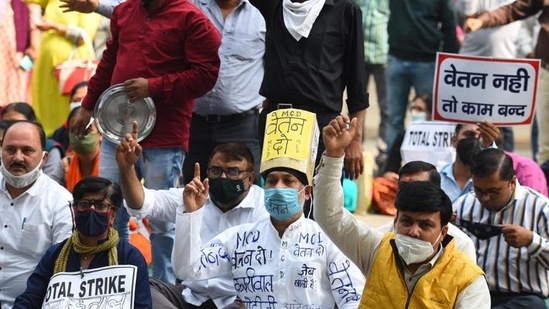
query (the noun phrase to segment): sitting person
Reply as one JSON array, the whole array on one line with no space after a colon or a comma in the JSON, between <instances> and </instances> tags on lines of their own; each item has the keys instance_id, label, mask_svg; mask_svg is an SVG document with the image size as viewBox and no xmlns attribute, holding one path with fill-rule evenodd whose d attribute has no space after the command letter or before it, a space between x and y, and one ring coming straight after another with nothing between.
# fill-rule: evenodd
<instances>
[{"instance_id":1,"label":"sitting person","mask_svg":"<svg viewBox=\"0 0 549 309\"><path fill-rule=\"evenodd\" d=\"M61 160L64 156L64 148L58 143L51 139L47 139L45 148L44 149L48 154L47 158L42 169L43 173L49 176L61 185L64 185L64 172L63 165ZM5 106L0 113L0 117L2 120L11 121L25 120L37 123L39 122L31 105L23 102L14 102L16 103L11 103Z\"/></svg>"},{"instance_id":2,"label":"sitting person","mask_svg":"<svg viewBox=\"0 0 549 309\"><path fill-rule=\"evenodd\" d=\"M73 191L74 202L73 207L76 231L66 240L50 247L41 259L34 271L27 280L27 289L16 298L13 308L17 309L42 308L49 298L62 298L61 294L66 298L60 301L88 303L93 300L81 298L82 289L86 287L85 283L94 278L94 272L89 270L111 266L107 270L115 274L123 269L131 268L133 274L131 278L126 277L125 283L121 283L121 279L117 280L118 292L124 290L125 299L133 299L132 308L152 308L152 304L146 263L141 253L127 242L119 240L118 233L112 227L118 208L122 205L122 192L118 185L107 179L99 177L86 177L77 183ZM67 290L55 296L51 296L52 281L58 276L74 280L72 276L76 273L82 282L71 291L69 286L64 286ZM101 289L98 281L94 293ZM116 298L115 294L102 296ZM127 267L116 267L118 265ZM89 280L85 281L88 275Z\"/></svg>"},{"instance_id":3,"label":"sitting person","mask_svg":"<svg viewBox=\"0 0 549 309\"><path fill-rule=\"evenodd\" d=\"M81 139L77 138L74 134L67 131L69 137L72 154L63 158L63 164L65 168L65 186L67 190L72 191L77 182L84 177L89 176L99 176L99 162L100 146L102 138L94 122L91 124L90 131ZM76 107L69 113L69 128L76 114L81 107Z\"/></svg>"},{"instance_id":4,"label":"sitting person","mask_svg":"<svg viewBox=\"0 0 549 309\"><path fill-rule=\"evenodd\" d=\"M354 138L358 127L356 118L349 122L348 116L338 116L325 127L322 134L326 148L315 181L314 193L315 199L315 218L324 231L361 270L368 279L358 308L378 308L391 305L392 308L490 308L490 296L487 283L482 270L463 253L455 248L455 241L448 234L448 223L452 214L451 202L446 194L435 184L425 181L410 182L399 189L395 204L398 211L395 223L395 233L383 233L367 225L342 208L343 200L340 180L345 149Z\"/></svg>"}]
</instances>

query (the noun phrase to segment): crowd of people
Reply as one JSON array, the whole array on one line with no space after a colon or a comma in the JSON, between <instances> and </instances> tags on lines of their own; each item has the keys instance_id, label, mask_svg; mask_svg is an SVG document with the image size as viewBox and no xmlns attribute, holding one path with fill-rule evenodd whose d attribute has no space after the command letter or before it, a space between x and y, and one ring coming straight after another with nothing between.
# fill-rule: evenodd
<instances>
[{"instance_id":1,"label":"crowd of people","mask_svg":"<svg viewBox=\"0 0 549 309\"><path fill-rule=\"evenodd\" d=\"M549 143L544 131L547 125L547 39L549 7L541 0L460 0L420 1L374 0L192 0L0 0L0 87L0 200L0 305L0 309L78 306L109 308L496 308L545 308L549 293ZM533 159L514 153L512 127L498 127L488 119L474 124L433 122L433 85L437 52L504 58L528 57L541 60L535 119L539 139L532 139ZM130 103L150 98L156 109L156 122L148 136L139 136L139 122L119 119L132 131L119 133L118 140L101 137L99 115L94 114L100 96L113 85L121 85ZM374 187L385 199L373 201L373 209L395 216L391 224L375 229L352 214L344 200L353 200L343 186L365 175L365 169L375 170ZM287 143L297 138L298 151L270 152L273 115L312 112L319 137L280 135ZM440 153L419 153L402 146L412 127L426 124L450 128L448 143ZM375 166L364 166L364 135L370 74L374 81L380 113ZM94 75L71 85L70 93L62 92L53 70L69 59L99 60ZM130 241L129 221L140 223L149 247L135 247ZM110 20L106 44L95 44L96 33L104 31L105 20ZM523 44L523 28L537 24L529 44ZM519 22L535 14L540 22Z\"/></svg>"}]
</instances>

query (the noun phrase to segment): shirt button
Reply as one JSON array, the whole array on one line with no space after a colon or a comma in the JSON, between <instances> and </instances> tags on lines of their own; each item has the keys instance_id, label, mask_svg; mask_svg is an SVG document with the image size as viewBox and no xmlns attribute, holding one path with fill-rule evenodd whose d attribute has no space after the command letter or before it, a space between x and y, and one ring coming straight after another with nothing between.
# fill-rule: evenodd
<instances>
[{"instance_id":1,"label":"shirt button","mask_svg":"<svg viewBox=\"0 0 549 309\"><path fill-rule=\"evenodd\" d=\"M14 203L10 203L11 206L14 206Z\"/></svg>"},{"instance_id":2,"label":"shirt button","mask_svg":"<svg viewBox=\"0 0 549 309\"><path fill-rule=\"evenodd\" d=\"M0 250L3 250L4 248L5 247L0 247Z\"/></svg>"},{"instance_id":3,"label":"shirt button","mask_svg":"<svg viewBox=\"0 0 549 309\"><path fill-rule=\"evenodd\" d=\"M5 228L8 228L8 225L4 225Z\"/></svg>"}]
</instances>

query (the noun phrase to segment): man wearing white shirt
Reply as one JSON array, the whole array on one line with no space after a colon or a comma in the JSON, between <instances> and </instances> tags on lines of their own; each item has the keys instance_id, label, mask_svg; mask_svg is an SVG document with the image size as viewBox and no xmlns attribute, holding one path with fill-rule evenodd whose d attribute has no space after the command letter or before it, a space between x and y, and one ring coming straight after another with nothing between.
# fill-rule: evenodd
<instances>
[{"instance_id":1,"label":"man wearing white shirt","mask_svg":"<svg viewBox=\"0 0 549 309\"><path fill-rule=\"evenodd\" d=\"M207 171L208 179L201 181L199 165L195 165L195 178L185 188L171 188L167 190L152 190L144 188L140 182L133 167L142 150L136 140L136 126L132 136L128 136L117 148L117 161L121 176L120 184L123 191L129 213L139 218L147 217L176 223L175 239L172 260L176 277L182 278L183 272L191 263L197 255L197 249L213 237L231 227L245 223L255 222L269 216L263 205L264 196L263 189L253 184L255 177L253 155L243 142L230 142L218 145L211 154ZM192 186L200 189L200 198L197 204L196 199L189 199L187 193Z\"/></svg>"},{"instance_id":2,"label":"man wearing white shirt","mask_svg":"<svg viewBox=\"0 0 549 309\"><path fill-rule=\"evenodd\" d=\"M0 309L10 309L16 297L24 291L26 286L26 281L42 256L50 246L68 238L72 234L73 224L72 215L70 207L72 196L67 190L41 171L44 162L48 154L44 152L45 140L45 134L41 127L35 123L27 121L18 121L13 124L5 131L2 147L2 164L0 168L0 226L3 230L0 234Z\"/></svg>"}]
</instances>

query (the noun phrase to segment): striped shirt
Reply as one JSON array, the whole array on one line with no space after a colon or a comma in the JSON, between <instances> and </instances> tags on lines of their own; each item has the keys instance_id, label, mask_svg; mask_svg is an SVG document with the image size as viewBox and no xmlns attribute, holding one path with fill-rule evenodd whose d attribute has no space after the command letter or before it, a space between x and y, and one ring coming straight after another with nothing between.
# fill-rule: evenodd
<instances>
[{"instance_id":1,"label":"striped shirt","mask_svg":"<svg viewBox=\"0 0 549 309\"><path fill-rule=\"evenodd\" d=\"M520 186L517 180L514 196L507 206L498 211L489 211L483 208L473 192L469 193L458 198L453 204L453 209L457 214L457 218L491 225L508 224L520 225L533 232L533 241L529 246L520 248L513 248L506 243L502 234L483 240L479 239L472 234L466 231L474 242L477 249L477 263L485 272L490 290L499 292L532 293L545 297L549 296L548 280L549 256L549 235L548 231L549 211L549 199L528 187Z\"/></svg>"},{"instance_id":2,"label":"striped shirt","mask_svg":"<svg viewBox=\"0 0 549 309\"><path fill-rule=\"evenodd\" d=\"M364 43L365 63L376 64L387 64L388 46L388 40L387 25L389 17L389 1L385 0L355 0L362 10L362 16Z\"/></svg>"}]
</instances>

